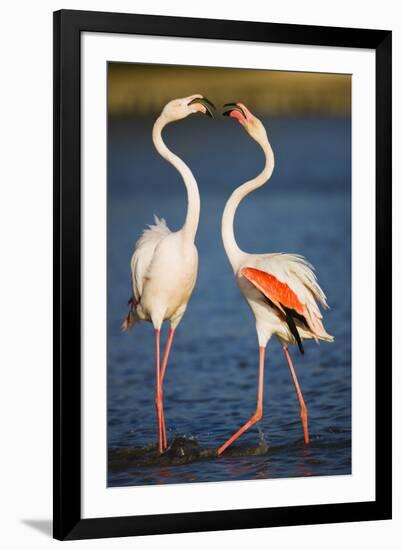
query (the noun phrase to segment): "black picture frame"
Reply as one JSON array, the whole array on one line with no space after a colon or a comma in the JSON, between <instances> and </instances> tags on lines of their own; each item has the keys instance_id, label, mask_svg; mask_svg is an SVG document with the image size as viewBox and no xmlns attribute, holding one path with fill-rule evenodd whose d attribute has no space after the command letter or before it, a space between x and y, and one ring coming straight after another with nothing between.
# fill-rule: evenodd
<instances>
[{"instance_id":1,"label":"black picture frame","mask_svg":"<svg viewBox=\"0 0 402 550\"><path fill-rule=\"evenodd\" d=\"M202 19L114 13L62 10L54 13L54 520L53 533L55 538L62 540L267 527L390 519L392 510L391 344L392 301L391 288L391 160L392 121L391 116L391 76L392 35L390 31ZM372 49L376 57L376 376L376 456L376 496L374 501L333 504L186 513L82 519L81 510L81 185L81 104L81 32L92 32L155 35L162 36Z\"/></svg>"}]
</instances>

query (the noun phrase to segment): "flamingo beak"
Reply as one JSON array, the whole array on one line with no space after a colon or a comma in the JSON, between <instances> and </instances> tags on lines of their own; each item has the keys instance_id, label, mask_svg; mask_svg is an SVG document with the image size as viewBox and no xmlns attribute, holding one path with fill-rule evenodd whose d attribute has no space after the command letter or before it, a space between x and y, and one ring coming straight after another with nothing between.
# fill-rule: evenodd
<instances>
[{"instance_id":1,"label":"flamingo beak","mask_svg":"<svg viewBox=\"0 0 402 550\"><path fill-rule=\"evenodd\" d=\"M188 105L189 106L193 104L201 104L205 109L205 113L202 114L204 114L212 118L213 118L213 112L216 108L212 102L205 97L200 97L202 98L196 98L189 102Z\"/></svg>"},{"instance_id":2,"label":"flamingo beak","mask_svg":"<svg viewBox=\"0 0 402 550\"><path fill-rule=\"evenodd\" d=\"M236 102L232 102L224 104L224 109L222 113L223 116L228 116L237 120L242 126L246 126L248 121L247 112Z\"/></svg>"},{"instance_id":3,"label":"flamingo beak","mask_svg":"<svg viewBox=\"0 0 402 550\"><path fill-rule=\"evenodd\" d=\"M231 116L232 111L236 111L239 112L247 121L247 116L243 109L239 106L237 102L232 102L228 103L224 103L224 109L227 108L229 109L223 110L222 115L225 116Z\"/></svg>"}]
</instances>

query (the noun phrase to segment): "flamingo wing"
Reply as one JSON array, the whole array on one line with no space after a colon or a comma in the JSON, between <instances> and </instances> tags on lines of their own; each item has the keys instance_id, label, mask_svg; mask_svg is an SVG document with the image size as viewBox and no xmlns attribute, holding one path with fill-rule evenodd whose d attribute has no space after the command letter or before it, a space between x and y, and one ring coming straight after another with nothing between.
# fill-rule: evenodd
<instances>
[{"instance_id":1,"label":"flamingo wing","mask_svg":"<svg viewBox=\"0 0 402 550\"><path fill-rule=\"evenodd\" d=\"M157 246L165 237L171 233L170 229L168 228L164 219L160 219L155 215L155 224L148 226L143 232L141 236L136 243L134 253L131 260L132 287L134 300L138 303L140 301L147 275L148 270L150 266Z\"/></svg>"},{"instance_id":2,"label":"flamingo wing","mask_svg":"<svg viewBox=\"0 0 402 550\"><path fill-rule=\"evenodd\" d=\"M163 238L171 233L170 229L168 228L164 219L160 219L154 215L155 225L149 225L143 232L141 236L136 243L135 250L131 259L131 267L132 297L127 301L130 307L127 315L123 321L121 327L123 331L127 331L128 329L132 328L138 319L136 312L136 307L141 298L148 271L152 261L156 248Z\"/></svg>"},{"instance_id":3,"label":"flamingo wing","mask_svg":"<svg viewBox=\"0 0 402 550\"><path fill-rule=\"evenodd\" d=\"M328 307L325 295L318 283L312 267L302 256L289 254L271 254L263 257L259 264L260 269L253 267L244 267L240 273L245 277L277 307L285 317L291 331L302 351L300 337L297 331L295 320L304 324L311 333L312 338L332 341L333 337L326 332L322 322L322 316L317 303L318 301L324 308Z\"/></svg>"},{"instance_id":4,"label":"flamingo wing","mask_svg":"<svg viewBox=\"0 0 402 550\"><path fill-rule=\"evenodd\" d=\"M246 267L241 270L241 274L251 282L271 301L285 314L285 308L294 310L302 316L304 313L304 307L295 292L291 289L287 283L282 282L276 277L270 273L251 267Z\"/></svg>"},{"instance_id":5,"label":"flamingo wing","mask_svg":"<svg viewBox=\"0 0 402 550\"><path fill-rule=\"evenodd\" d=\"M246 267L241 270L241 274L245 277L257 288L262 292L267 299L279 309L281 313L298 345L300 352L304 355L304 350L301 338L296 325L294 317L296 317L307 325L304 315L304 308L298 297L289 286L287 283L282 282L273 275L259 269Z\"/></svg>"}]
</instances>

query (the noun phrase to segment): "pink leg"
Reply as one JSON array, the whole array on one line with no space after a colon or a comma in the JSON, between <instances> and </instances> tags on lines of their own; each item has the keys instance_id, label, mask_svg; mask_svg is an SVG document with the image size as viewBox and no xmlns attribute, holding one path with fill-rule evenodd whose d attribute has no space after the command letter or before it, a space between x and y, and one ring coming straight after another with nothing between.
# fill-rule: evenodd
<instances>
[{"instance_id":1,"label":"pink leg","mask_svg":"<svg viewBox=\"0 0 402 550\"><path fill-rule=\"evenodd\" d=\"M298 398L300 406L300 416L303 428L305 444L309 445L308 419L308 411L304 401L303 397L298 381L293 365L288 348L284 345L284 351L291 373L294 384Z\"/></svg>"},{"instance_id":2,"label":"pink leg","mask_svg":"<svg viewBox=\"0 0 402 550\"><path fill-rule=\"evenodd\" d=\"M168 338L165 349L160 376L160 383L162 389L165 372L174 335L175 330L171 327L170 328ZM162 428L163 450L167 449L167 442L165 422L163 407L163 400L162 402Z\"/></svg>"},{"instance_id":3,"label":"pink leg","mask_svg":"<svg viewBox=\"0 0 402 550\"><path fill-rule=\"evenodd\" d=\"M166 450L167 446L167 440L166 433L165 420L163 406L162 404L161 418L162 426L162 445L163 451Z\"/></svg>"},{"instance_id":4,"label":"pink leg","mask_svg":"<svg viewBox=\"0 0 402 550\"><path fill-rule=\"evenodd\" d=\"M259 351L259 375L258 386L257 405L256 410L254 414L247 423L242 426L231 438L218 449L217 454L219 456L239 437L249 428L261 419L263 415L263 384L264 366L265 348L260 346Z\"/></svg>"},{"instance_id":5,"label":"pink leg","mask_svg":"<svg viewBox=\"0 0 402 550\"><path fill-rule=\"evenodd\" d=\"M170 326L168 338L167 342L162 363L161 376L161 382L163 382L170 351L172 344L175 332L175 331L176 330L171 327Z\"/></svg>"},{"instance_id":6,"label":"pink leg","mask_svg":"<svg viewBox=\"0 0 402 550\"><path fill-rule=\"evenodd\" d=\"M156 411L157 415L158 431L158 448L160 453L164 452L163 451L162 438L162 390L161 386L160 365L160 330L155 328L156 348L156 378L155 399Z\"/></svg>"}]
</instances>

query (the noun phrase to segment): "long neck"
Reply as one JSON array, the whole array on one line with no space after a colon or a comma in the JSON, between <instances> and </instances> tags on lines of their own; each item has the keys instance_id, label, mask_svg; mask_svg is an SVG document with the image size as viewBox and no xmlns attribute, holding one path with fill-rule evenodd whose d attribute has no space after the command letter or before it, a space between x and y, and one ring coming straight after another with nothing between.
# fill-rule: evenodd
<instances>
[{"instance_id":1,"label":"long neck","mask_svg":"<svg viewBox=\"0 0 402 550\"><path fill-rule=\"evenodd\" d=\"M200 212L200 198L197 183L189 167L176 155L167 148L162 138L162 130L169 121L161 115L154 124L152 136L154 144L159 154L174 166L182 176L187 192L187 198L188 202L185 222L181 230L187 239L194 241L198 225Z\"/></svg>"},{"instance_id":2,"label":"long neck","mask_svg":"<svg viewBox=\"0 0 402 550\"><path fill-rule=\"evenodd\" d=\"M258 142L262 149L265 155L265 165L261 173L253 179L239 186L231 195L226 204L222 218L222 237L225 250L234 271L237 272L238 265L245 253L238 247L234 234L234 219L236 211L243 198L256 189L265 184L272 174L274 167L274 155L268 139L266 138Z\"/></svg>"}]
</instances>

